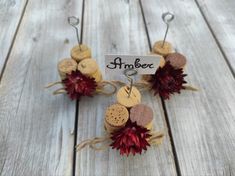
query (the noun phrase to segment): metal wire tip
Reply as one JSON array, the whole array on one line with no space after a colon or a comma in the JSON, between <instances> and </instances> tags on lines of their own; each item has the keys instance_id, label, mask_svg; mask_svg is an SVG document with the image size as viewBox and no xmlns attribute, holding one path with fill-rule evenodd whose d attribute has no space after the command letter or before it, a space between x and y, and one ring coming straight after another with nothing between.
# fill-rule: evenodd
<instances>
[{"instance_id":1,"label":"metal wire tip","mask_svg":"<svg viewBox=\"0 0 235 176\"><path fill-rule=\"evenodd\" d=\"M124 74L127 78L130 83L128 95L128 99L130 96L132 91L133 83L133 78L130 77L133 76L137 74L138 73L137 70L133 69L126 69L125 71L124 69Z\"/></svg>"},{"instance_id":2,"label":"metal wire tip","mask_svg":"<svg viewBox=\"0 0 235 176\"><path fill-rule=\"evenodd\" d=\"M167 26L163 41L162 46L163 49L165 43L169 28L169 26L170 22L174 20L174 14L170 12L166 12L162 14L162 19L163 21Z\"/></svg>"},{"instance_id":3,"label":"metal wire tip","mask_svg":"<svg viewBox=\"0 0 235 176\"><path fill-rule=\"evenodd\" d=\"M162 14L162 19L164 22L164 23L169 25L170 22L174 20L174 16L175 17L173 13L169 12L166 12Z\"/></svg>"},{"instance_id":4,"label":"metal wire tip","mask_svg":"<svg viewBox=\"0 0 235 176\"><path fill-rule=\"evenodd\" d=\"M68 16L68 23L74 27L76 27L79 23L80 22L79 18L78 18L74 16L70 16L69 18Z\"/></svg>"},{"instance_id":5,"label":"metal wire tip","mask_svg":"<svg viewBox=\"0 0 235 176\"><path fill-rule=\"evenodd\" d=\"M68 22L71 26L75 28L76 32L77 41L79 46L80 51L81 51L80 40L78 29L77 27L80 22L79 18L78 18L74 16L70 16L69 18L68 16Z\"/></svg>"}]
</instances>

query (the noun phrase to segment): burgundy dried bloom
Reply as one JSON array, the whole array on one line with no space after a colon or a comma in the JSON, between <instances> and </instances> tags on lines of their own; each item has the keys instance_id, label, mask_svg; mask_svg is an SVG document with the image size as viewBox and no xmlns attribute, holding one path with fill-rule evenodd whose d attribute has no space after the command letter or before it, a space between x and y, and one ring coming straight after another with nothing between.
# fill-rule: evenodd
<instances>
[{"instance_id":1,"label":"burgundy dried bloom","mask_svg":"<svg viewBox=\"0 0 235 176\"><path fill-rule=\"evenodd\" d=\"M153 75L149 81L151 85L151 89L154 91L154 95L158 94L165 99L169 99L170 95L170 94L179 93L180 93L180 90L186 88L182 85L186 83L187 83L184 79L184 77L188 75L184 74L183 75L183 70L182 68L178 69L174 68L169 62L165 62L167 63L162 67L159 67L155 74L156 75Z\"/></svg>"},{"instance_id":2,"label":"burgundy dried bloom","mask_svg":"<svg viewBox=\"0 0 235 176\"><path fill-rule=\"evenodd\" d=\"M78 99L82 96L92 96L96 89L97 85L97 84L94 78L91 78L84 75L79 71L78 70L76 71L72 71L71 74L67 74L65 79L62 81L64 85L65 89L67 92L67 93L72 100L77 99Z\"/></svg>"},{"instance_id":3,"label":"burgundy dried bloom","mask_svg":"<svg viewBox=\"0 0 235 176\"><path fill-rule=\"evenodd\" d=\"M129 120L123 128L113 133L112 134L111 138L113 141L111 145L113 149L115 149L120 150L120 154L123 155L127 154L126 155L128 156L131 152L134 156L137 153L141 154L142 152L142 150L147 150L147 146L151 146L150 145L147 140L147 139L152 136L149 134L149 130L143 127L139 126L138 126L136 122L132 122Z\"/></svg>"}]
</instances>

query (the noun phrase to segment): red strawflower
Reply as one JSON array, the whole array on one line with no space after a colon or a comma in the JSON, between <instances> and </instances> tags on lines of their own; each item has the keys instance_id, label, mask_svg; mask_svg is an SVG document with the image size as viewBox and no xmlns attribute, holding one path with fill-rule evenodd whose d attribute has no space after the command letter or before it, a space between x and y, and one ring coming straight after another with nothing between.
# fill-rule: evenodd
<instances>
[{"instance_id":1,"label":"red strawflower","mask_svg":"<svg viewBox=\"0 0 235 176\"><path fill-rule=\"evenodd\" d=\"M182 68L178 69L174 68L169 62L165 62L167 63L162 67L159 67L156 72L155 75L152 76L150 80L151 88L154 92L154 95L158 94L165 99L169 99L170 95L170 94L174 94L175 92L180 93L180 90L186 88L182 85L185 83L187 83L184 79L184 77L188 75L184 74L183 75L183 70Z\"/></svg>"},{"instance_id":2,"label":"red strawflower","mask_svg":"<svg viewBox=\"0 0 235 176\"><path fill-rule=\"evenodd\" d=\"M77 99L78 99L82 96L92 96L96 89L97 85L97 84L94 78L91 78L84 75L79 71L78 70L76 71L72 71L71 74L67 74L65 79L62 81L64 85L65 89L67 92L67 93L72 100Z\"/></svg>"},{"instance_id":3,"label":"red strawflower","mask_svg":"<svg viewBox=\"0 0 235 176\"><path fill-rule=\"evenodd\" d=\"M113 140L112 144L109 146L112 146L112 149L115 149L120 150L120 154L123 155L127 154L126 155L128 156L131 152L134 156L137 153L141 154L142 152L142 150L147 150L147 146L151 146L150 145L146 139L152 136L149 134L149 130L143 127L137 125L135 121L134 123L129 120L124 127L116 132L112 133L111 139Z\"/></svg>"}]
</instances>

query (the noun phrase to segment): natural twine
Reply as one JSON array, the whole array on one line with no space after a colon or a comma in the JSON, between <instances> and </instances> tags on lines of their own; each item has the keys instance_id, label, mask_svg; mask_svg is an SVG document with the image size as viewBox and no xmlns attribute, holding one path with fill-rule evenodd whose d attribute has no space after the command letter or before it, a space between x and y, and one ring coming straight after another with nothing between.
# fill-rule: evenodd
<instances>
[{"instance_id":1,"label":"natural twine","mask_svg":"<svg viewBox=\"0 0 235 176\"><path fill-rule=\"evenodd\" d=\"M96 91L97 94L101 94L109 96L114 94L117 90L117 85L122 86L126 85L126 83L121 81L115 80L111 80L113 81L104 81L98 82L98 85ZM142 80L141 81L134 83L133 86L137 87L140 91L144 91L152 89L151 88L151 84L149 82ZM53 95L64 94L66 93L66 90L63 88L59 88L53 92ZM184 85L184 88L185 90L198 91L199 89L190 85ZM58 84L64 84L60 81L56 81L58 82L53 82L48 84L45 88L49 88L54 86ZM110 92L104 91L106 90L102 89L108 85L112 87L112 89Z\"/></svg>"},{"instance_id":2,"label":"natural twine","mask_svg":"<svg viewBox=\"0 0 235 176\"><path fill-rule=\"evenodd\" d=\"M142 80L140 81L135 83L132 85L138 88L138 90L142 91L151 90L151 84L149 82ZM183 86L185 90L198 91L199 89L190 85L185 85ZM126 84L125 82L113 80L112 82L111 80L112 83L117 84L121 86L127 85Z\"/></svg>"},{"instance_id":3,"label":"natural twine","mask_svg":"<svg viewBox=\"0 0 235 176\"><path fill-rule=\"evenodd\" d=\"M101 94L109 96L112 95L117 91L117 87L113 82L109 81L102 81L97 83L98 85L96 91L97 94ZM53 94L53 95L64 94L66 93L66 91L63 87L61 88L60 88L54 91ZM45 87L45 88L49 88L59 84L63 85L64 84L60 81L55 82L50 83L46 86ZM110 92L103 90L104 86L105 87L109 85L112 89Z\"/></svg>"},{"instance_id":4,"label":"natural twine","mask_svg":"<svg viewBox=\"0 0 235 176\"><path fill-rule=\"evenodd\" d=\"M98 87L102 87L100 88L102 89L98 88L96 91L97 93L109 96L114 94L117 90L117 86L113 83L110 81L102 81L98 83ZM103 88L108 85L109 85L114 89L110 92L105 92Z\"/></svg>"},{"instance_id":5,"label":"natural twine","mask_svg":"<svg viewBox=\"0 0 235 176\"><path fill-rule=\"evenodd\" d=\"M106 143L99 147L95 145L100 144L106 142L110 142L111 140L110 135L102 137L97 137L90 139L85 140L80 143L75 147L77 152L82 150L84 148L88 146L89 147L95 150L95 151L99 151L104 150L108 148L109 148L110 144ZM151 137L147 139L150 145L154 145L154 144L158 145L161 144L164 136L164 133L162 132L151 132Z\"/></svg>"},{"instance_id":6,"label":"natural twine","mask_svg":"<svg viewBox=\"0 0 235 176\"><path fill-rule=\"evenodd\" d=\"M81 150L87 146L88 146L97 151L104 150L109 147L109 144L104 144L104 145L100 147L96 146L96 144L98 144L109 141L110 137L111 136L105 136L103 137L96 137L92 139L88 139L81 142L80 144L76 145L76 151L80 151Z\"/></svg>"}]
</instances>

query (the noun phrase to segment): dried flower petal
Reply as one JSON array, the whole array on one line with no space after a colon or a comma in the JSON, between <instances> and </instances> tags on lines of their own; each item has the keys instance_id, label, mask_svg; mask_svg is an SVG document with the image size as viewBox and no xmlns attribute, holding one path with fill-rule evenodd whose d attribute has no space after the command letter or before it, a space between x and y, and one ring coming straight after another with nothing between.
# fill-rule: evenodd
<instances>
[{"instance_id":1,"label":"dried flower petal","mask_svg":"<svg viewBox=\"0 0 235 176\"><path fill-rule=\"evenodd\" d=\"M153 90L155 95L158 94L165 99L169 99L170 98L170 94L179 93L181 89L185 89L184 88L183 84L187 83L184 79L184 77L188 75L184 74L183 75L183 70L182 68L178 69L174 68L169 62L165 62L167 63L162 67L159 67L155 74L156 75L151 76L151 78L149 81L151 85L151 89Z\"/></svg>"},{"instance_id":2,"label":"dried flower petal","mask_svg":"<svg viewBox=\"0 0 235 176\"><path fill-rule=\"evenodd\" d=\"M78 70L76 71L72 71L71 74L67 74L65 79L62 81L64 85L65 89L67 92L67 93L72 100L77 99L78 99L82 96L92 96L96 89L97 85L94 78L91 78L84 75L79 71Z\"/></svg>"},{"instance_id":3,"label":"dried flower petal","mask_svg":"<svg viewBox=\"0 0 235 176\"><path fill-rule=\"evenodd\" d=\"M142 152L142 150L147 150L147 146L151 146L150 145L147 140L147 139L152 136L149 134L149 130L143 127L137 125L136 122L132 122L129 120L123 128L113 133L112 134L111 138L113 141L111 145L113 149L115 149L120 150L120 154L122 155L126 155L128 156L131 152L134 156L137 153L141 154Z\"/></svg>"}]
</instances>

